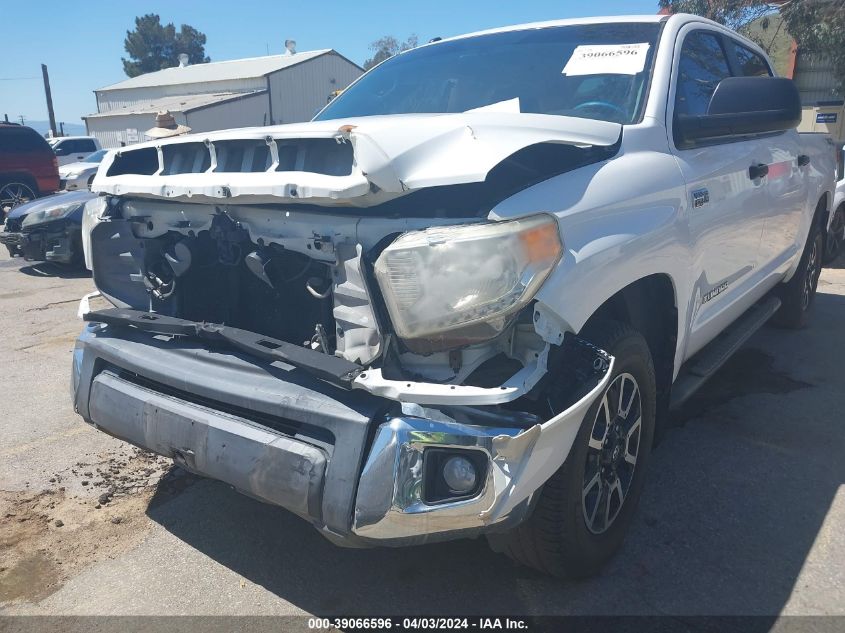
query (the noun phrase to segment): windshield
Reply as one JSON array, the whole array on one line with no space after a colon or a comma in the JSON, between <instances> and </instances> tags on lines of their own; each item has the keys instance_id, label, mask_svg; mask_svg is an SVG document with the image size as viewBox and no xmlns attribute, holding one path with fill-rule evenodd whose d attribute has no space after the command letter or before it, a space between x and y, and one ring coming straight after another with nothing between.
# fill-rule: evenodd
<instances>
[{"instance_id":1,"label":"windshield","mask_svg":"<svg viewBox=\"0 0 845 633\"><path fill-rule=\"evenodd\" d=\"M498 104L496 108L517 112L572 116L624 123L638 121L646 92L660 23L606 23L529 29L469 37L422 47L393 57L365 75L328 105L315 119L322 120L364 116L415 113L455 113Z\"/></svg>"},{"instance_id":2,"label":"windshield","mask_svg":"<svg viewBox=\"0 0 845 633\"><path fill-rule=\"evenodd\" d=\"M100 150L86 156L81 162L92 163L97 163L101 162L108 150Z\"/></svg>"}]
</instances>

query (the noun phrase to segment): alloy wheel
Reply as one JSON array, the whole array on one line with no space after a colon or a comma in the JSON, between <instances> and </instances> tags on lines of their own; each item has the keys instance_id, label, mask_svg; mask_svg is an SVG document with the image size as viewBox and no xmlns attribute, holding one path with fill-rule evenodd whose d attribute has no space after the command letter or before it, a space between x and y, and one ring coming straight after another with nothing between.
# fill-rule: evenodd
<instances>
[{"instance_id":1,"label":"alloy wheel","mask_svg":"<svg viewBox=\"0 0 845 633\"><path fill-rule=\"evenodd\" d=\"M11 182L0 187L0 210L5 214L20 205L33 200L36 198L34 191L26 184L18 182Z\"/></svg>"},{"instance_id":2,"label":"alloy wheel","mask_svg":"<svg viewBox=\"0 0 845 633\"><path fill-rule=\"evenodd\" d=\"M603 534L618 517L631 486L638 457L642 424L642 404L639 386L635 378L629 373L623 373L615 378L603 396L590 433L582 489L582 506L584 519L588 530L594 534Z\"/></svg>"}]
</instances>

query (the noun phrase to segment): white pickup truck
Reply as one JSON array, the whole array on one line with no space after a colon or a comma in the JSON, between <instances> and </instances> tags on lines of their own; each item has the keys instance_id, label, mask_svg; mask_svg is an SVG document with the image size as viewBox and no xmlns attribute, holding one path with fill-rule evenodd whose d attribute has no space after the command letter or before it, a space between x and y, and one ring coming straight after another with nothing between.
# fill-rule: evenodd
<instances>
[{"instance_id":1,"label":"white pickup truck","mask_svg":"<svg viewBox=\"0 0 845 633\"><path fill-rule=\"evenodd\" d=\"M74 351L72 394L77 412L91 425L301 516L338 544L398 546L484 534L495 548L550 574L573 577L593 574L618 549L640 496L652 446L674 407L695 390L772 315L784 326L802 326L814 298L834 187L834 149L824 135L798 135L799 97L791 81L773 77L770 63L758 46L715 23L688 15L569 20L504 28L438 41L395 56L364 75L307 123L186 136L120 149L104 159L92 188L101 195L86 207L83 240L97 289L116 307L95 311L79 307L87 322Z\"/></svg>"}]
</instances>

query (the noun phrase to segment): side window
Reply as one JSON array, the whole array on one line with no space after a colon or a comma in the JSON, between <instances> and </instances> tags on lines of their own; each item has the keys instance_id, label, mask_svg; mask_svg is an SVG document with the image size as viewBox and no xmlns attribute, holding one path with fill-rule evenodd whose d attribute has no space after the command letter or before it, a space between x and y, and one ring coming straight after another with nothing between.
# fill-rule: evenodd
<instances>
[{"instance_id":1,"label":"side window","mask_svg":"<svg viewBox=\"0 0 845 633\"><path fill-rule=\"evenodd\" d=\"M77 141L78 144L77 151L81 153L93 153L96 149L94 142L90 139L84 139Z\"/></svg>"},{"instance_id":2,"label":"side window","mask_svg":"<svg viewBox=\"0 0 845 633\"><path fill-rule=\"evenodd\" d=\"M675 101L675 115L701 115L706 113L711 97L721 79L731 76L730 68L719 38L714 34L702 31L694 31L686 36L681 52Z\"/></svg>"},{"instance_id":3,"label":"side window","mask_svg":"<svg viewBox=\"0 0 845 633\"><path fill-rule=\"evenodd\" d=\"M763 57L749 49L739 44L734 43L734 49L740 72L742 76L772 76L772 72Z\"/></svg>"}]
</instances>

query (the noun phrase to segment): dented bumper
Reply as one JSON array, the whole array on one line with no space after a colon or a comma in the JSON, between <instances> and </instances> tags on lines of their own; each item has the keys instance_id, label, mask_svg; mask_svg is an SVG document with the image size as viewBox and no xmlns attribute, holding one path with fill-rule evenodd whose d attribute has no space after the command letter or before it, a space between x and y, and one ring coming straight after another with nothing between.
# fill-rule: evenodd
<instances>
[{"instance_id":1,"label":"dented bumper","mask_svg":"<svg viewBox=\"0 0 845 633\"><path fill-rule=\"evenodd\" d=\"M310 521L326 536L341 545L408 545L511 528L529 515L532 496L563 462L589 408L610 378L613 359L606 356L600 370L592 371L579 399L547 422L526 425L518 414L493 416L465 407L430 407L393 401L356 389L339 389L287 364L248 357L237 352L209 350L200 343L96 323L86 325L74 351L72 394L78 414L98 428L141 447L169 457L190 471L226 482L246 494L283 507ZM425 499L426 456L431 449L473 451L483 466L480 485L470 498L432 503Z\"/></svg>"}]
</instances>

